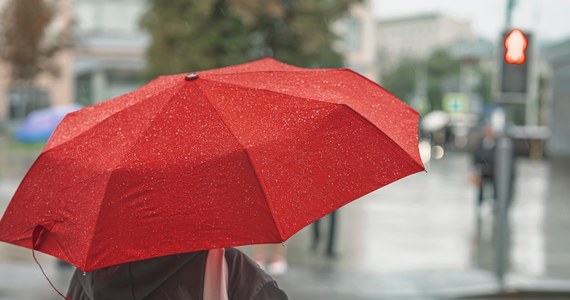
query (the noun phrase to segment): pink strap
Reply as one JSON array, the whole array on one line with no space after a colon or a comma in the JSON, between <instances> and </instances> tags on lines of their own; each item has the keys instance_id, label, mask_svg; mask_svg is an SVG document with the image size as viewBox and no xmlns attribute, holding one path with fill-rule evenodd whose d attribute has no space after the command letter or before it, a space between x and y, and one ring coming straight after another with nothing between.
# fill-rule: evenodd
<instances>
[{"instance_id":1,"label":"pink strap","mask_svg":"<svg viewBox=\"0 0 570 300\"><path fill-rule=\"evenodd\" d=\"M228 272L227 263L225 259L225 249L209 249L206 263L203 296L203 300L228 300L228 295L227 291L228 285Z\"/></svg>"}]
</instances>

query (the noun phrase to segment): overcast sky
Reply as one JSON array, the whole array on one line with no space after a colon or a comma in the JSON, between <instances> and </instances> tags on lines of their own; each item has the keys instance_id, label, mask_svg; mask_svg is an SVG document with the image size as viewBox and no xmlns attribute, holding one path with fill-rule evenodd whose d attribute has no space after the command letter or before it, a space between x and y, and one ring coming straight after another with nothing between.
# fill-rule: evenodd
<instances>
[{"instance_id":1,"label":"overcast sky","mask_svg":"<svg viewBox=\"0 0 570 300\"><path fill-rule=\"evenodd\" d=\"M470 20L473 29L480 35L491 40L496 40L505 23L505 9L507 0L388 0L371 0L375 15L380 18L389 18L428 12L435 12L439 11L456 18ZM551 41L565 39L570 39L570 0L519 0L513 14L513 26L526 30L531 30L540 41Z\"/></svg>"}]
</instances>

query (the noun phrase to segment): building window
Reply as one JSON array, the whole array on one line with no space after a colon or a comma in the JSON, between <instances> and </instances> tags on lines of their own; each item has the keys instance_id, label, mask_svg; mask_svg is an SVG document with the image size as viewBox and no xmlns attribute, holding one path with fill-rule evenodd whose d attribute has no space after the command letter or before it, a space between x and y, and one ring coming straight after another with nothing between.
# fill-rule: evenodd
<instances>
[{"instance_id":1,"label":"building window","mask_svg":"<svg viewBox=\"0 0 570 300\"><path fill-rule=\"evenodd\" d=\"M108 99L130 92L140 87L143 83L137 76L137 72L130 70L107 70L107 86L106 90L104 94L105 98Z\"/></svg>"},{"instance_id":2,"label":"building window","mask_svg":"<svg viewBox=\"0 0 570 300\"><path fill-rule=\"evenodd\" d=\"M354 18L350 18L347 20L346 27L345 41L346 43L347 51L355 51L360 49L362 29L361 27L361 23L358 19Z\"/></svg>"},{"instance_id":3,"label":"building window","mask_svg":"<svg viewBox=\"0 0 570 300\"><path fill-rule=\"evenodd\" d=\"M76 78L75 98L78 103L84 106L89 106L94 104L93 94L91 82L92 78L91 74L83 74Z\"/></svg>"},{"instance_id":4,"label":"building window","mask_svg":"<svg viewBox=\"0 0 570 300\"><path fill-rule=\"evenodd\" d=\"M84 0L78 0L74 5L74 10L75 18L78 22L77 30L81 33L114 34L135 34L140 32L138 25L138 21L144 11L145 6L145 1L135 0L125 0L121 1L111 0L102 0L98 1Z\"/></svg>"},{"instance_id":5,"label":"building window","mask_svg":"<svg viewBox=\"0 0 570 300\"><path fill-rule=\"evenodd\" d=\"M13 88L8 91L9 112L9 116L8 116L10 120L19 120L24 118L31 112L39 109L48 107L50 104L49 93L45 90L37 88Z\"/></svg>"}]
</instances>

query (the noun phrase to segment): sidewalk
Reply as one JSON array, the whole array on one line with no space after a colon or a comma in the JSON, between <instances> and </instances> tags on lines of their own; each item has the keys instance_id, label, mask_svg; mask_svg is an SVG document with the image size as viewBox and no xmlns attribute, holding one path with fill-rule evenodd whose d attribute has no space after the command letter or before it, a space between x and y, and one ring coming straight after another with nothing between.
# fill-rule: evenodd
<instances>
[{"instance_id":1,"label":"sidewalk","mask_svg":"<svg viewBox=\"0 0 570 300\"><path fill-rule=\"evenodd\" d=\"M377 191L343 208L340 213L341 229L338 247L342 260L330 262L314 260L307 251L311 236L307 230L302 231L287 244L290 259L295 268L281 279L283 286L293 288L294 293L304 290L297 299L438 299L498 292L493 269L494 251L492 225L492 210L488 207L483 209L481 231L477 240L474 188L467 184L471 159L465 154L453 154L431 164L427 174L417 174ZM515 199L510 218L511 246L510 272L506 282L507 288L527 290L570 291L570 218L570 204L567 199L570 194L570 165L567 161L541 162L522 159L517 162L518 174Z\"/></svg>"},{"instance_id":2,"label":"sidewalk","mask_svg":"<svg viewBox=\"0 0 570 300\"><path fill-rule=\"evenodd\" d=\"M340 255L335 261L324 258L324 248L315 254L310 252L310 228L306 228L285 243L290 271L276 279L292 299L436 299L496 291L493 269L492 216L489 209L483 210L481 237L477 239L474 204L475 190L468 183L470 165L469 156L462 154L452 154L430 164L428 173L418 173L370 194L340 209L337 222L337 250ZM570 194L570 164L519 160L515 200L511 213L511 266L507 285L514 287L545 287L551 289L570 289L570 204L567 199ZM0 243L0 299L53 299L58 299L34 262L28 250ZM0 167L0 212L3 212L19 180L8 176ZM66 290L68 271L59 272L51 258L42 256L42 265L61 290ZM9 157L0 158L0 163L13 160ZM247 253L251 253L251 247L243 247ZM323 223L328 226L326 218Z\"/></svg>"}]
</instances>

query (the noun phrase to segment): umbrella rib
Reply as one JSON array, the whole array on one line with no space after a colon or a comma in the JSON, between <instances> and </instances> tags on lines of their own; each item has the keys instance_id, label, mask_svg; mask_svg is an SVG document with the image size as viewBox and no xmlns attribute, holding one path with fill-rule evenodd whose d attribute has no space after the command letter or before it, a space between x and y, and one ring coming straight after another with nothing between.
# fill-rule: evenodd
<instances>
[{"instance_id":1,"label":"umbrella rib","mask_svg":"<svg viewBox=\"0 0 570 300\"><path fill-rule=\"evenodd\" d=\"M311 98L292 95L283 92L270 90L268 89L256 87L251 87L234 83L230 83L223 81L218 81L211 79L202 79L203 81L207 81L219 83L250 90L263 91L275 94L283 95L289 97L291 97L299 99L303 99L321 103L336 104L341 104L341 103L325 101Z\"/></svg>"},{"instance_id":2,"label":"umbrella rib","mask_svg":"<svg viewBox=\"0 0 570 300\"><path fill-rule=\"evenodd\" d=\"M248 72L228 73L224 73L210 74L207 76L216 76L232 74L236 74L258 73L291 72L301 72L305 73L318 72L329 72L333 71L340 72L346 72L352 75L357 76L371 83L384 91L389 94L392 95L389 91L384 88L373 81L358 73L348 68L339 68L337 69L305 69L299 70L267 71L252 71ZM301 98L314 101L321 102L339 104L344 104L346 103L333 102L320 100L306 97L302 97L288 94L283 92L270 90L262 88L254 87L247 86L236 83L229 83L225 81L220 81L213 78L202 78L202 80L206 80L240 87L250 89L260 90L269 92L276 93L287 96ZM405 104L405 108L410 111L415 112L412 108Z\"/></svg>"},{"instance_id":3,"label":"umbrella rib","mask_svg":"<svg viewBox=\"0 0 570 300\"><path fill-rule=\"evenodd\" d=\"M247 71L235 72L221 73L223 72L207 73L208 78L209 77L217 76L232 75L238 75L258 73L287 73L291 72L302 73L309 73L316 72L314 73L327 72L333 70L340 70L338 69L329 69L325 68L319 69L309 69L299 68L301 69L281 70L261 70Z\"/></svg>"},{"instance_id":4,"label":"umbrella rib","mask_svg":"<svg viewBox=\"0 0 570 300\"><path fill-rule=\"evenodd\" d=\"M265 57L267 58L260 59L255 62L247 62L243 63L216 69L203 70L200 72L209 72L213 71L219 74L223 73L226 74L232 74L243 73L243 71L239 71L240 69L243 70L243 68L247 66L257 65L262 61L267 61L273 64L273 67L286 68L289 70L308 70L308 69L292 65L278 61L270 57ZM238 71L234 70L238 69Z\"/></svg>"},{"instance_id":5,"label":"umbrella rib","mask_svg":"<svg viewBox=\"0 0 570 300\"><path fill-rule=\"evenodd\" d=\"M59 241L56 236L51 236L52 240L57 244L61 252L66 259L70 263L76 260L69 258L71 257L65 248L66 247L62 247L61 243ZM19 238L14 239L10 242L14 242L15 245L19 245L23 247L27 247L25 245L17 243L23 241L27 241L31 239L31 235L29 236L23 236ZM23 232L26 232L33 231L37 225L35 225L27 230ZM63 222L61 221L57 222L55 222L54 225ZM60 257L57 258L63 259L66 260L64 258ZM38 222L38 224L42 224L42 222ZM69 222L71 221L69 220L65 220ZM51 254L49 255L56 256L52 254Z\"/></svg>"},{"instance_id":6,"label":"umbrella rib","mask_svg":"<svg viewBox=\"0 0 570 300\"><path fill-rule=\"evenodd\" d=\"M201 79L207 81L225 84L241 88L262 91L286 96L295 98L304 99L321 103L326 103L340 105L347 107L353 111L354 113L358 115L377 128L381 131L384 132L382 128L379 127L372 122L367 118L352 108L349 104L345 103L334 102L324 101L306 97L302 97L298 96L290 95L286 93L260 88L246 86L238 84L223 82L225 81L218 81L210 79ZM409 107L408 105L403 106L410 111L417 114L417 112ZM355 74L360 75L349 69L341 69ZM401 146L394 141L393 141L391 137L385 133L395 144L397 144L399 148L403 148ZM424 169L423 165L421 169ZM388 91L385 92L389 93Z\"/></svg>"},{"instance_id":7,"label":"umbrella rib","mask_svg":"<svg viewBox=\"0 0 570 300\"><path fill-rule=\"evenodd\" d=\"M377 130L387 137L390 142L391 143L400 149L405 153L406 153L408 158L412 160L414 164L420 168L420 170L425 170L425 167L421 164L416 161L402 146L395 141L387 134L383 130L379 128L369 120L357 112L351 107L348 105L344 104L340 104L340 105L345 107L349 110L353 112L356 116L365 122L379 129Z\"/></svg>"},{"instance_id":8,"label":"umbrella rib","mask_svg":"<svg viewBox=\"0 0 570 300\"><path fill-rule=\"evenodd\" d=\"M139 136L129 148L129 149L125 151L119 162L116 166L120 166L125 158L126 158L128 153L137 145L139 140L152 126L151 126L162 111L167 105L169 103L175 98L176 94L175 92L168 100L166 100L162 107L154 115L152 121L148 122L147 128L143 130ZM106 185L104 190L105 192L103 198L99 204L97 215L95 219L95 223L93 227L93 233L87 249L87 253L89 253L92 246L95 235L95 232L98 226L99 220L99 215L101 211L102 202L103 203L107 196L108 189L108 185L110 180L113 175L114 171L110 171L109 174L109 180L106 181ZM87 257L85 263L84 261L85 267L87 262Z\"/></svg>"},{"instance_id":9,"label":"umbrella rib","mask_svg":"<svg viewBox=\"0 0 570 300\"><path fill-rule=\"evenodd\" d=\"M111 114L104 119L94 124L89 128L85 130L79 134L57 145L42 152L45 153L49 152L60 147L60 146L64 145L68 143L74 139L92 130L99 125L104 122L108 119L124 111L125 110L137 105L141 104L145 102L149 99L151 99L160 94L164 92L165 92L166 89L164 89L150 94L147 98L133 104L117 111ZM120 97L124 96L124 95L113 98L105 101L111 101ZM177 84L173 83L169 88ZM130 93L135 92L134 90ZM65 119L61 121L64 122Z\"/></svg>"},{"instance_id":10,"label":"umbrella rib","mask_svg":"<svg viewBox=\"0 0 570 300\"><path fill-rule=\"evenodd\" d=\"M387 93L393 96L398 99L400 99L396 97L389 91L388 90L377 83L359 73L352 70L348 68L341 68L343 69L338 69L338 70L347 72L357 76L375 85L382 90ZM404 106L407 110L415 113L419 115L413 108L406 104ZM404 104L403 100L402 103Z\"/></svg>"},{"instance_id":11,"label":"umbrella rib","mask_svg":"<svg viewBox=\"0 0 570 300\"><path fill-rule=\"evenodd\" d=\"M244 151L248 162L255 175L255 176L264 196L265 203L270 214L271 214L272 220L280 236L280 239L283 239L283 233L281 229L278 225L274 214L270 204L268 200L268 193L266 188L263 182L254 165L247 147L245 147L232 131L230 127L223 118L217 110L215 106L211 103L207 96L202 89L197 83L196 85L200 92L218 116L222 123L226 128L233 138L240 144Z\"/></svg>"},{"instance_id":12,"label":"umbrella rib","mask_svg":"<svg viewBox=\"0 0 570 300\"><path fill-rule=\"evenodd\" d=\"M343 102L338 102L322 100L312 98L304 96L292 95L285 92L271 90L264 88L257 87L253 87L236 83L232 83L224 81L218 80L215 78L201 78L201 80L219 83L242 88L268 92L296 98L309 100L324 103L340 104L349 105ZM330 72L331 71L346 72L352 75L355 75L363 78L367 81L375 85L382 90L391 95L393 94L391 93L381 86L367 78L363 76L358 73L346 68L341 69L319 69L321 70ZM282 72L286 71L256 71L254 72L243 72L246 73L261 73ZM410 111L415 112L412 108L407 105L403 104L406 109ZM224 74L213 74L207 76L222 75L227 75L228 73ZM313 71L307 70L306 73L312 72Z\"/></svg>"},{"instance_id":13,"label":"umbrella rib","mask_svg":"<svg viewBox=\"0 0 570 300\"><path fill-rule=\"evenodd\" d=\"M386 134L382 128L380 128L372 122L367 118L361 114L356 112L350 105L342 104L354 112L363 119L377 128L390 139L392 143L396 144L396 145L407 153L407 151L403 148L387 134ZM357 72L354 71L348 68L339 69L348 72L361 78L375 85L387 93L393 95L392 93L391 93L383 87L366 77ZM419 119L419 114L414 109L409 106L404 104L403 107L409 111L416 114ZM413 159L415 164L420 167L421 170L425 170L425 166L424 166ZM411 157L410 155L407 156Z\"/></svg>"}]
</instances>

